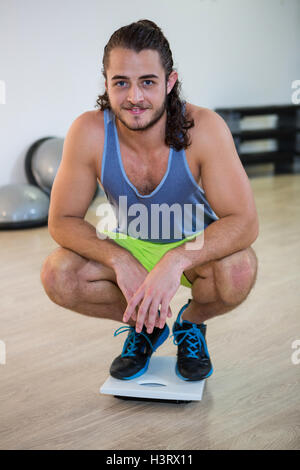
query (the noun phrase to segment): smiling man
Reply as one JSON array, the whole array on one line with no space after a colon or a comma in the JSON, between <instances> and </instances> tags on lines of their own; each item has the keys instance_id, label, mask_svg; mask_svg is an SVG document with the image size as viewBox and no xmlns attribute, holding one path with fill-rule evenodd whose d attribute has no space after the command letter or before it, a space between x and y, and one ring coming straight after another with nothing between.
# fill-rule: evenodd
<instances>
[{"instance_id":1,"label":"smiling man","mask_svg":"<svg viewBox=\"0 0 300 470\"><path fill-rule=\"evenodd\" d=\"M211 375L213 369L206 343L206 320L233 310L246 299L255 282L257 270L257 258L251 246L258 234L258 218L250 184L236 151L230 131L223 119L213 111L184 101L180 97L180 85L168 41L156 24L148 20L142 20L115 30L104 50L103 65L106 92L97 99L98 110L84 113L74 120L65 139L62 161L52 189L49 217L49 232L60 246L46 258L41 271L41 279L47 294L57 304L81 314L116 320L127 325L118 329L114 335L128 331L122 352L111 364L111 375L120 379L131 379L146 372L152 353L170 336L166 318L172 316L170 302L181 284L191 289L191 298L180 309L173 325L174 343L178 345L176 372L182 380L201 380ZM84 219L99 180L110 204L117 215L117 226L111 230L98 231Z\"/></svg>"}]
</instances>

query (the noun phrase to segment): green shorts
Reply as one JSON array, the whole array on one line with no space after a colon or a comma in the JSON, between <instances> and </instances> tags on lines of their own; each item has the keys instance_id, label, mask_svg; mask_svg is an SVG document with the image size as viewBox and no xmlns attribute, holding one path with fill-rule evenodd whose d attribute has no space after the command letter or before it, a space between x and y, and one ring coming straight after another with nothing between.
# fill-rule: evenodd
<instances>
[{"instance_id":1,"label":"green shorts","mask_svg":"<svg viewBox=\"0 0 300 470\"><path fill-rule=\"evenodd\" d=\"M110 238L114 240L117 244L131 252L132 255L150 272L166 252L190 240L192 240L202 232L195 233L196 234L176 242L170 243L155 243L145 240L137 239L131 237L128 235L104 230L100 232L106 234ZM180 282L183 286L191 288L192 284L188 280L184 274L182 274Z\"/></svg>"}]
</instances>

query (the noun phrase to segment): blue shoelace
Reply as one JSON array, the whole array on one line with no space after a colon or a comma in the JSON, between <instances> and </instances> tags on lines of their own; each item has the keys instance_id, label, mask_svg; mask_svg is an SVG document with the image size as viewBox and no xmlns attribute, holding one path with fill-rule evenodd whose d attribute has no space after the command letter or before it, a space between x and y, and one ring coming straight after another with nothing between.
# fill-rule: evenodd
<instances>
[{"instance_id":1,"label":"blue shoelace","mask_svg":"<svg viewBox=\"0 0 300 470\"><path fill-rule=\"evenodd\" d=\"M187 347L188 353L185 357L194 358L198 358L198 354L203 348L208 358L209 356L205 340L203 335L199 328L198 329L195 323L191 328L184 330L183 329L175 331L173 335L174 339L173 338L173 344L180 345L186 338L188 345ZM181 339L177 338L181 335L183 335Z\"/></svg>"},{"instance_id":2,"label":"blue shoelace","mask_svg":"<svg viewBox=\"0 0 300 470\"><path fill-rule=\"evenodd\" d=\"M145 333L141 332L140 333L136 333L135 328L131 326L127 327L123 326L119 328L114 332L114 336L116 336L126 331L130 332L124 344L123 349L121 355L122 357L126 357L130 356L133 357L135 356L135 352L137 349L139 345L142 338L143 337L147 340L152 350L154 349L150 340Z\"/></svg>"}]
</instances>

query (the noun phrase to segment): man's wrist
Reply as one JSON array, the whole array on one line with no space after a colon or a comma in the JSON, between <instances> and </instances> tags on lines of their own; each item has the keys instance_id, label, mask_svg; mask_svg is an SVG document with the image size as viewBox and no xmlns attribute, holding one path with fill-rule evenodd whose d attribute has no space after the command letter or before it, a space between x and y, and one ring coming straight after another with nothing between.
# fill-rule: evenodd
<instances>
[{"instance_id":1,"label":"man's wrist","mask_svg":"<svg viewBox=\"0 0 300 470\"><path fill-rule=\"evenodd\" d=\"M178 250L179 246L177 248L169 250L163 257L162 259L165 263L169 263L172 268L174 268L178 269L181 273L188 268L188 266L190 263L189 259L184 255L183 250Z\"/></svg>"},{"instance_id":2,"label":"man's wrist","mask_svg":"<svg viewBox=\"0 0 300 470\"><path fill-rule=\"evenodd\" d=\"M112 251L109 257L109 265L113 270L121 264L127 264L132 257L131 253L127 250L126 249L122 249L120 250L112 250Z\"/></svg>"},{"instance_id":3,"label":"man's wrist","mask_svg":"<svg viewBox=\"0 0 300 470\"><path fill-rule=\"evenodd\" d=\"M115 270L120 264L127 263L129 258L133 255L126 249L119 245L110 237L107 237L103 239L105 243L101 246L102 258L101 262L111 269ZM105 259L104 261L103 256ZM102 239L101 242L102 243Z\"/></svg>"}]
</instances>

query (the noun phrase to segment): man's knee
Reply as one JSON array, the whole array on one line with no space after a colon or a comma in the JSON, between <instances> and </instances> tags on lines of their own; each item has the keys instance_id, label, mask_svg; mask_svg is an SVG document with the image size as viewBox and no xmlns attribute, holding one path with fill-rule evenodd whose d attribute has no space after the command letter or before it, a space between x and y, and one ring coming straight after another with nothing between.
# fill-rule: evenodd
<instances>
[{"instance_id":1,"label":"man's knee","mask_svg":"<svg viewBox=\"0 0 300 470\"><path fill-rule=\"evenodd\" d=\"M47 257L42 266L40 274L41 281L46 293L51 300L59 305L67 307L71 307L76 304L78 288L78 278L71 259L63 256L62 247L61 250L54 252Z\"/></svg>"},{"instance_id":2,"label":"man's knee","mask_svg":"<svg viewBox=\"0 0 300 470\"><path fill-rule=\"evenodd\" d=\"M258 261L255 253L251 246L246 249L235 253L215 262L213 267L214 273L214 277L217 290L222 301L228 306L239 305L247 298L255 283L257 275Z\"/></svg>"}]
</instances>

